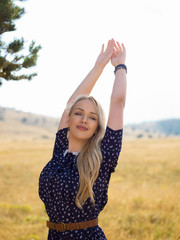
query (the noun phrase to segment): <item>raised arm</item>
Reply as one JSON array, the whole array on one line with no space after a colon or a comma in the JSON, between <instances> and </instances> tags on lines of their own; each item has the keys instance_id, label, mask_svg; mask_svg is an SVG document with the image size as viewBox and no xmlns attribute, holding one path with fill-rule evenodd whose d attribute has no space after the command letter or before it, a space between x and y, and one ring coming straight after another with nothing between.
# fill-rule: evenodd
<instances>
[{"instance_id":1,"label":"raised arm","mask_svg":"<svg viewBox=\"0 0 180 240\"><path fill-rule=\"evenodd\" d=\"M91 92L94 86L101 74L104 68L111 58L113 53L113 50L115 42L112 38L112 40L109 40L107 46L105 50L104 49L104 45L103 43L101 51L100 53L93 68L92 69L82 82L80 84L69 99L67 104L69 104L75 100L77 96L84 94L89 95ZM67 114L66 108L60 120L60 121L58 129L59 130L68 126L66 121L68 113Z\"/></svg>"},{"instance_id":2,"label":"raised arm","mask_svg":"<svg viewBox=\"0 0 180 240\"><path fill-rule=\"evenodd\" d=\"M125 106L126 94L126 70L121 68L116 71L115 75L115 79L111 96L110 105L109 115L108 119L108 123L107 125L111 128L115 130L124 128L123 127L123 111ZM119 42L116 42L114 46L114 51L111 60L112 65L115 67L120 64L125 64L126 52L125 46L123 44L119 44Z\"/></svg>"}]
</instances>

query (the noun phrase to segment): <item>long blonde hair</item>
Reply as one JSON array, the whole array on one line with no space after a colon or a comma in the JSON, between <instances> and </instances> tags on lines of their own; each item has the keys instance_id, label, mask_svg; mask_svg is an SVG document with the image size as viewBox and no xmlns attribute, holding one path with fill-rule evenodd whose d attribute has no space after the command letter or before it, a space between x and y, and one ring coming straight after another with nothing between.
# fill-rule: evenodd
<instances>
[{"instance_id":1,"label":"long blonde hair","mask_svg":"<svg viewBox=\"0 0 180 240\"><path fill-rule=\"evenodd\" d=\"M79 175L79 188L77 193L76 196L75 202L77 206L78 207L82 209L83 204L84 204L89 197L95 207L95 203L93 189L93 185L98 176L100 167L102 160L102 156L100 147L101 141L104 135L105 131L105 118L103 110L100 104L91 96L82 95L75 99L75 100L69 107L68 111L69 117L72 112L73 108L77 102L81 101L82 100L87 99L93 102L97 110L98 116L98 122L97 133L92 136L84 146L80 153L79 154L77 159L77 163Z\"/></svg>"}]
</instances>

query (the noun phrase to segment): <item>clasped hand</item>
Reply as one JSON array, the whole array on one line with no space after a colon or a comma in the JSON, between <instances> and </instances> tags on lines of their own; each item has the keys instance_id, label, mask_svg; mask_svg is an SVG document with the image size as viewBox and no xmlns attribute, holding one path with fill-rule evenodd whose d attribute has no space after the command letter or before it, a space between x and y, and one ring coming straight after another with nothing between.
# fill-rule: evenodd
<instances>
[{"instance_id":1,"label":"clasped hand","mask_svg":"<svg viewBox=\"0 0 180 240\"><path fill-rule=\"evenodd\" d=\"M101 51L96 61L96 64L94 65L104 68L106 65L110 60L111 58L111 64L115 67L119 64L125 64L126 52L126 51L125 47L123 43L121 44L117 41L116 43L114 39L110 39L112 40L109 40L107 46L105 50L104 49L104 45L103 43Z\"/></svg>"}]
</instances>

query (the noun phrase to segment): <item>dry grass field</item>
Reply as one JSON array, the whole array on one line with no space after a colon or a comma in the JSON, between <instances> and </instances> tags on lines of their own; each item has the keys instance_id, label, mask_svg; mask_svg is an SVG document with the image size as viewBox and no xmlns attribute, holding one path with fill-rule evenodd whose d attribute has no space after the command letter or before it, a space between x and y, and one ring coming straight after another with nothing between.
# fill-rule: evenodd
<instances>
[{"instance_id":1,"label":"dry grass field","mask_svg":"<svg viewBox=\"0 0 180 240\"><path fill-rule=\"evenodd\" d=\"M100 215L100 224L106 235L109 240L180 240L180 138L160 138L158 139L146 139L124 140L123 147L118 167L112 176L109 191L109 200L107 205L104 210ZM47 239L47 229L45 225L46 214L42 203L38 196L38 179L40 172L45 164L50 160L52 153L54 140L41 138L43 139L25 140L17 140L11 141L0 139L0 240L43 240Z\"/></svg>"}]
</instances>

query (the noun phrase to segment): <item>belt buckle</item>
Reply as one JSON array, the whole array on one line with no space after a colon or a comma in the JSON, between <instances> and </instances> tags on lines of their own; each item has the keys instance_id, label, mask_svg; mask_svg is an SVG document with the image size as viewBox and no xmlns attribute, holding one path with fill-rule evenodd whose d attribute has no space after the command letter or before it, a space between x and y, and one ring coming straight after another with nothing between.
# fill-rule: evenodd
<instances>
[{"instance_id":1,"label":"belt buckle","mask_svg":"<svg viewBox=\"0 0 180 240\"><path fill-rule=\"evenodd\" d=\"M67 227L65 223L63 222L56 223L54 222L50 222L48 218L47 220L46 218L47 224L49 221L51 225L51 227L50 228L57 231L64 232L67 230ZM57 224L62 224L63 225L63 229L61 230L58 229L58 225L56 228L56 224L59 225Z\"/></svg>"},{"instance_id":2,"label":"belt buckle","mask_svg":"<svg viewBox=\"0 0 180 240\"><path fill-rule=\"evenodd\" d=\"M65 232L67 228L65 223L64 222L60 222L58 223L63 225L63 230L60 230L60 232Z\"/></svg>"}]
</instances>

